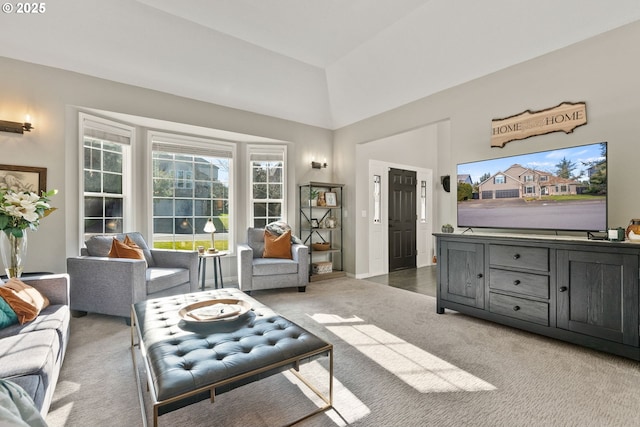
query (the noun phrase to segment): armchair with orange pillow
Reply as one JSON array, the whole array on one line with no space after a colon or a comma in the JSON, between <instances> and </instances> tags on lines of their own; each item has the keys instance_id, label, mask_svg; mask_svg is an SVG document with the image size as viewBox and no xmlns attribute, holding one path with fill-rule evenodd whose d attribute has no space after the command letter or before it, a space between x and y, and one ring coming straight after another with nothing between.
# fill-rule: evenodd
<instances>
[{"instance_id":1,"label":"armchair with orange pillow","mask_svg":"<svg viewBox=\"0 0 640 427\"><path fill-rule=\"evenodd\" d=\"M238 268L239 288L246 293L256 290L293 287L298 287L299 292L304 292L309 281L309 258L308 247L303 244L292 241L291 230L286 225L278 228L278 232L269 232L269 225L267 229L257 228L248 228L247 242L238 245Z\"/></svg>"},{"instance_id":2,"label":"armchair with orange pillow","mask_svg":"<svg viewBox=\"0 0 640 427\"><path fill-rule=\"evenodd\" d=\"M109 236L94 236L85 242L86 247L81 248L81 256L67 258L67 271L71 279L70 306L74 315L81 315L89 312L124 317L129 323L132 304L147 299L193 292L198 291L198 256L196 251L161 250L149 248L141 233L134 232Z\"/></svg>"}]
</instances>

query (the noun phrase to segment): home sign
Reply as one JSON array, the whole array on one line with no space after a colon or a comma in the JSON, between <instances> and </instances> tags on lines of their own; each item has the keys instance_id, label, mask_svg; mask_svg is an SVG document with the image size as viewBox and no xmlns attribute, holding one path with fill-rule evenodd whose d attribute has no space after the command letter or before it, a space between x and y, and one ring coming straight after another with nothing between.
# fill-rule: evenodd
<instances>
[{"instance_id":1,"label":"home sign","mask_svg":"<svg viewBox=\"0 0 640 427\"><path fill-rule=\"evenodd\" d=\"M534 136L555 132L562 131L566 133L571 133L576 128L587 123L586 112L586 104L583 102L576 103L564 102L557 106L547 109L534 112L528 110L519 114L505 118L492 120L491 147L498 147L502 148L507 143L511 141L525 139Z\"/></svg>"}]
</instances>

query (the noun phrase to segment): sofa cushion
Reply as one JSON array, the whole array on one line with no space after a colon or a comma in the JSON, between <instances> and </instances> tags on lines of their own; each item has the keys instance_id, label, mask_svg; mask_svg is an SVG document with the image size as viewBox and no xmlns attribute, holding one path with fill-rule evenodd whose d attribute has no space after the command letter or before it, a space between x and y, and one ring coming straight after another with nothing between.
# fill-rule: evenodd
<instances>
[{"instance_id":1,"label":"sofa cushion","mask_svg":"<svg viewBox=\"0 0 640 427\"><path fill-rule=\"evenodd\" d=\"M0 295L10 306L17 316L19 323L22 324L33 320L37 317L41 310L49 305L49 300L36 289L24 283L20 280L16 278L12 278L0 287Z\"/></svg>"},{"instance_id":2,"label":"sofa cushion","mask_svg":"<svg viewBox=\"0 0 640 427\"><path fill-rule=\"evenodd\" d=\"M148 265L149 266L155 266L151 251L143 237L139 232L131 232L131 233L111 235L108 236L100 235L93 236L85 242L88 255L96 257L107 257L111 248L113 239L114 237L123 242L126 236L127 236L141 248Z\"/></svg>"},{"instance_id":3,"label":"sofa cushion","mask_svg":"<svg viewBox=\"0 0 640 427\"><path fill-rule=\"evenodd\" d=\"M290 259L272 258L262 258L253 260L253 276L265 276L287 274L297 274L298 270L298 263Z\"/></svg>"},{"instance_id":4,"label":"sofa cushion","mask_svg":"<svg viewBox=\"0 0 640 427\"><path fill-rule=\"evenodd\" d=\"M39 330L0 339L0 358L2 362L0 366L0 378L8 379L22 387L33 399L38 408L42 407L50 380L55 378L56 359L60 349L57 333L53 330Z\"/></svg>"},{"instance_id":5,"label":"sofa cushion","mask_svg":"<svg viewBox=\"0 0 640 427\"><path fill-rule=\"evenodd\" d=\"M68 340L68 336L70 317L70 311L68 305L50 305L41 311L40 315L33 321L23 325L15 324L9 327L0 330L0 339L4 337L31 332L38 330L45 330L49 329L55 331L59 340L61 350L56 359L57 360L61 357L66 347Z\"/></svg>"},{"instance_id":6,"label":"sofa cushion","mask_svg":"<svg viewBox=\"0 0 640 427\"><path fill-rule=\"evenodd\" d=\"M182 268L169 268L151 267L146 270L147 291L147 295L149 295L169 289L181 284L186 283L190 281L189 270Z\"/></svg>"},{"instance_id":7,"label":"sofa cushion","mask_svg":"<svg viewBox=\"0 0 640 427\"><path fill-rule=\"evenodd\" d=\"M266 230L264 232L264 245L265 247L263 255L264 258L275 258L292 259L290 238L291 240L291 232L287 231L280 235L275 235Z\"/></svg>"},{"instance_id":8,"label":"sofa cushion","mask_svg":"<svg viewBox=\"0 0 640 427\"><path fill-rule=\"evenodd\" d=\"M0 330L14 324L18 323L18 319L16 314L8 303L0 296Z\"/></svg>"}]
</instances>

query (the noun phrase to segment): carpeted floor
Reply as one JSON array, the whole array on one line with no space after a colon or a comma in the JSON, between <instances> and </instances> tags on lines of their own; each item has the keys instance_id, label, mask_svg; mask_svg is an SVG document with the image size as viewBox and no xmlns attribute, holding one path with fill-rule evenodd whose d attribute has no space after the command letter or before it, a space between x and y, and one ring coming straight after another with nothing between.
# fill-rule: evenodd
<instances>
[{"instance_id":1,"label":"carpeted floor","mask_svg":"<svg viewBox=\"0 0 640 427\"><path fill-rule=\"evenodd\" d=\"M253 292L252 296L335 346L334 386L334 411L319 415L300 424L305 427L345 426L640 426L640 365L636 362L579 347L454 313L435 314L435 298L377 283L346 278L312 283L304 294L289 290ZM72 320L72 338L47 421L50 426L136 426L142 423L130 350L130 331L123 321L105 316L90 315ZM160 417L159 426L280 426L312 409L314 403L283 373L272 377L218 396L214 404L204 401ZM327 371L327 362L324 358L303 367L308 374L320 379Z\"/></svg>"}]
</instances>

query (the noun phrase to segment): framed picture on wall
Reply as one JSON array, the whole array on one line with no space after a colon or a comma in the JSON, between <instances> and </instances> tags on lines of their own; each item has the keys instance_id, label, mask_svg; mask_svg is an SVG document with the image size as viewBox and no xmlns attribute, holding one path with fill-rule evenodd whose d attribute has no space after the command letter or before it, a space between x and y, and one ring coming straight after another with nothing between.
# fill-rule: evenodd
<instances>
[{"instance_id":1,"label":"framed picture on wall","mask_svg":"<svg viewBox=\"0 0 640 427\"><path fill-rule=\"evenodd\" d=\"M47 170L46 168L22 166L4 165L0 165L0 186L17 192L33 192L40 196L42 191L46 191L46 180Z\"/></svg>"},{"instance_id":2,"label":"framed picture on wall","mask_svg":"<svg viewBox=\"0 0 640 427\"><path fill-rule=\"evenodd\" d=\"M325 195L326 206L331 207L336 207L337 205L337 197L335 192L326 192Z\"/></svg>"}]
</instances>

